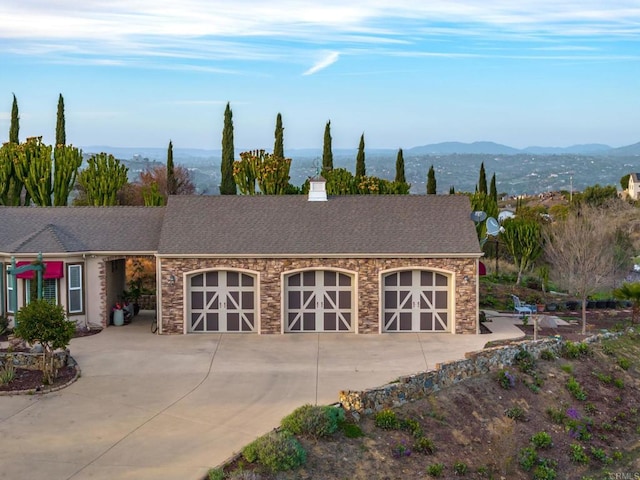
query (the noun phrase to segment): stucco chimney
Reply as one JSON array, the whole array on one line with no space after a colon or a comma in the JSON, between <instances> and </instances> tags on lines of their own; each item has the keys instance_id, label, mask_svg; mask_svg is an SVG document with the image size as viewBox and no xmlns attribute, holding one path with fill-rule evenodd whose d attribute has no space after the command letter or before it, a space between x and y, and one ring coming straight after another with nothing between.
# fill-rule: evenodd
<instances>
[{"instance_id":1,"label":"stucco chimney","mask_svg":"<svg viewBox=\"0 0 640 480\"><path fill-rule=\"evenodd\" d=\"M308 197L308 201L327 201L326 184L326 180L322 176L318 175L317 176L310 178L310 185Z\"/></svg>"}]
</instances>

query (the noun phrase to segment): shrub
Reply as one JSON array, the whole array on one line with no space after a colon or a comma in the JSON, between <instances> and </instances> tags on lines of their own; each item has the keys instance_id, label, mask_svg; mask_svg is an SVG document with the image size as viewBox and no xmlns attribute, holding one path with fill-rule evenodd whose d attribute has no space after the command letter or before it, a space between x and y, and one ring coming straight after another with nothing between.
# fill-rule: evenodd
<instances>
[{"instance_id":1,"label":"shrub","mask_svg":"<svg viewBox=\"0 0 640 480\"><path fill-rule=\"evenodd\" d=\"M540 358L543 360L547 361L551 361L555 360L556 356L553 351L549 349L545 349L540 352Z\"/></svg>"},{"instance_id":2,"label":"shrub","mask_svg":"<svg viewBox=\"0 0 640 480\"><path fill-rule=\"evenodd\" d=\"M614 386L619 389L624 389L624 380L617 378L613 380L613 382Z\"/></svg>"},{"instance_id":3,"label":"shrub","mask_svg":"<svg viewBox=\"0 0 640 480\"><path fill-rule=\"evenodd\" d=\"M444 464L440 463L436 463L428 466L426 470L428 475L432 476L433 477L440 477L444 470Z\"/></svg>"},{"instance_id":4,"label":"shrub","mask_svg":"<svg viewBox=\"0 0 640 480\"><path fill-rule=\"evenodd\" d=\"M44 299L37 299L24 306L17 312L16 317L17 326L14 330L15 335L31 344L40 343L43 349L43 382L50 385L57 375L53 362L53 351L57 349L63 349L68 346L75 332L75 323L67 321L63 307Z\"/></svg>"},{"instance_id":5,"label":"shrub","mask_svg":"<svg viewBox=\"0 0 640 480\"><path fill-rule=\"evenodd\" d=\"M296 434L305 434L313 436L317 438L327 436L335 432L338 428L338 424L340 420L344 420L344 411L340 408L329 406L314 406L307 404L296 409L290 414L282 419L281 424L282 428Z\"/></svg>"},{"instance_id":6,"label":"shrub","mask_svg":"<svg viewBox=\"0 0 640 480\"><path fill-rule=\"evenodd\" d=\"M533 480L556 480L557 476L556 470L552 467L547 465L539 465L534 469L533 476Z\"/></svg>"},{"instance_id":7,"label":"shrub","mask_svg":"<svg viewBox=\"0 0 640 480\"><path fill-rule=\"evenodd\" d=\"M552 422L562 425L568 417L564 410L559 408L558 409L550 407L546 410L546 411Z\"/></svg>"},{"instance_id":8,"label":"shrub","mask_svg":"<svg viewBox=\"0 0 640 480\"><path fill-rule=\"evenodd\" d=\"M626 358L622 357L619 357L617 361L618 366L624 370L628 370L630 368L631 364L630 360Z\"/></svg>"},{"instance_id":9,"label":"shrub","mask_svg":"<svg viewBox=\"0 0 640 480\"><path fill-rule=\"evenodd\" d=\"M407 456L407 457L411 455L411 449L403 442L396 444L392 449L392 456L395 458L399 458Z\"/></svg>"},{"instance_id":10,"label":"shrub","mask_svg":"<svg viewBox=\"0 0 640 480\"><path fill-rule=\"evenodd\" d=\"M552 446L552 440L551 435L544 431L542 431L535 434L531 437L531 442L536 449L543 449Z\"/></svg>"},{"instance_id":11,"label":"shrub","mask_svg":"<svg viewBox=\"0 0 640 480\"><path fill-rule=\"evenodd\" d=\"M7 363L4 367L0 368L0 385L7 384L14 380L15 376L15 369L13 363Z\"/></svg>"},{"instance_id":12,"label":"shrub","mask_svg":"<svg viewBox=\"0 0 640 480\"><path fill-rule=\"evenodd\" d=\"M433 454L435 451L435 447L434 442L430 439L426 437L421 437L416 439L413 447L414 451L425 454Z\"/></svg>"},{"instance_id":13,"label":"shrub","mask_svg":"<svg viewBox=\"0 0 640 480\"><path fill-rule=\"evenodd\" d=\"M605 384L609 384L613 381L611 375L606 374L598 372L593 372L593 375L601 382Z\"/></svg>"},{"instance_id":14,"label":"shrub","mask_svg":"<svg viewBox=\"0 0 640 480\"><path fill-rule=\"evenodd\" d=\"M567 341L564 345L562 351L562 357L569 359L576 359L582 356L586 356L590 353L589 346L585 343L579 342L575 342Z\"/></svg>"},{"instance_id":15,"label":"shrub","mask_svg":"<svg viewBox=\"0 0 640 480\"><path fill-rule=\"evenodd\" d=\"M468 471L468 466L463 462L456 462L455 464L454 462L453 470L456 475L465 475Z\"/></svg>"},{"instance_id":16,"label":"shrub","mask_svg":"<svg viewBox=\"0 0 640 480\"><path fill-rule=\"evenodd\" d=\"M524 447L519 451L518 458L519 463L522 468L526 471L530 471L538 462L538 455L536 451L533 447Z\"/></svg>"},{"instance_id":17,"label":"shrub","mask_svg":"<svg viewBox=\"0 0 640 480\"><path fill-rule=\"evenodd\" d=\"M339 426L346 438L358 438L364 436L362 429L357 425L353 423L349 422L343 422L345 421L339 423Z\"/></svg>"},{"instance_id":18,"label":"shrub","mask_svg":"<svg viewBox=\"0 0 640 480\"><path fill-rule=\"evenodd\" d=\"M515 388L516 380L515 376L510 373L506 370L500 370L498 373L498 382L502 388L507 389Z\"/></svg>"},{"instance_id":19,"label":"shrub","mask_svg":"<svg viewBox=\"0 0 640 480\"><path fill-rule=\"evenodd\" d=\"M213 468L208 471L207 479L210 480L224 480L224 473L222 469L218 468Z\"/></svg>"},{"instance_id":20,"label":"shrub","mask_svg":"<svg viewBox=\"0 0 640 480\"><path fill-rule=\"evenodd\" d=\"M571 374L573 373L573 366L569 364L565 364L560 367L564 372Z\"/></svg>"},{"instance_id":21,"label":"shrub","mask_svg":"<svg viewBox=\"0 0 640 480\"><path fill-rule=\"evenodd\" d=\"M584 447L579 444L570 444L570 453L569 455L572 462L584 464L588 463L589 459L585 452Z\"/></svg>"},{"instance_id":22,"label":"shrub","mask_svg":"<svg viewBox=\"0 0 640 480\"><path fill-rule=\"evenodd\" d=\"M423 436L423 432L421 427L418 421L410 419L404 419L399 421L399 427L404 430L408 431L414 438L419 438Z\"/></svg>"},{"instance_id":23,"label":"shrub","mask_svg":"<svg viewBox=\"0 0 640 480\"><path fill-rule=\"evenodd\" d=\"M514 357L514 362L522 372L529 374L535 371L536 363L535 359L532 354L528 351L522 348L521 347Z\"/></svg>"},{"instance_id":24,"label":"shrub","mask_svg":"<svg viewBox=\"0 0 640 480\"><path fill-rule=\"evenodd\" d=\"M518 406L515 406L510 408L505 411L505 415L509 418L510 418L516 421L524 421L525 419L525 410Z\"/></svg>"},{"instance_id":25,"label":"shrub","mask_svg":"<svg viewBox=\"0 0 640 480\"><path fill-rule=\"evenodd\" d=\"M306 460L306 452L290 431L285 430L280 432L274 431L260 437L243 449L242 454L245 459L251 463L257 462L271 472L275 472L289 470L296 468L304 464Z\"/></svg>"},{"instance_id":26,"label":"shrub","mask_svg":"<svg viewBox=\"0 0 640 480\"><path fill-rule=\"evenodd\" d=\"M587 396L586 393L575 378L576 377L570 377L566 384L566 387L569 391L577 400L582 401L586 400Z\"/></svg>"},{"instance_id":27,"label":"shrub","mask_svg":"<svg viewBox=\"0 0 640 480\"><path fill-rule=\"evenodd\" d=\"M0 335L4 335L8 330L9 324L9 319L6 315L2 314L0 314Z\"/></svg>"},{"instance_id":28,"label":"shrub","mask_svg":"<svg viewBox=\"0 0 640 480\"><path fill-rule=\"evenodd\" d=\"M615 348L611 342L603 342L602 345L602 351L607 355L613 356L615 353Z\"/></svg>"},{"instance_id":29,"label":"shrub","mask_svg":"<svg viewBox=\"0 0 640 480\"><path fill-rule=\"evenodd\" d=\"M388 409L385 409L376 413L374 417L375 425L380 428L389 430L399 428L399 422L396 413L392 410Z\"/></svg>"},{"instance_id":30,"label":"shrub","mask_svg":"<svg viewBox=\"0 0 640 480\"><path fill-rule=\"evenodd\" d=\"M592 446L590 450L591 452L592 457L599 461L603 463L610 463L610 461L605 452L602 448L596 448Z\"/></svg>"},{"instance_id":31,"label":"shrub","mask_svg":"<svg viewBox=\"0 0 640 480\"><path fill-rule=\"evenodd\" d=\"M589 402L588 402L584 405L584 409L587 414L592 415L596 413L597 411L597 409L593 403Z\"/></svg>"}]
</instances>

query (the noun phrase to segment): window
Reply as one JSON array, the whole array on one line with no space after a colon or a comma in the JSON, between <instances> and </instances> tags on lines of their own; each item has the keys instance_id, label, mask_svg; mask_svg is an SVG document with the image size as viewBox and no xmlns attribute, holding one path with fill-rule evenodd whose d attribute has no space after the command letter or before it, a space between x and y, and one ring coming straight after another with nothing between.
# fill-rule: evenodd
<instances>
[{"instance_id":1,"label":"window","mask_svg":"<svg viewBox=\"0 0 640 480\"><path fill-rule=\"evenodd\" d=\"M4 279L4 264L0 262L0 315L4 315L5 313L5 300Z\"/></svg>"},{"instance_id":2,"label":"window","mask_svg":"<svg viewBox=\"0 0 640 480\"><path fill-rule=\"evenodd\" d=\"M58 304L58 279L43 279L43 287L42 298L51 301L56 304ZM25 304L29 304L31 300L37 298L37 280L25 280Z\"/></svg>"},{"instance_id":3,"label":"window","mask_svg":"<svg viewBox=\"0 0 640 480\"><path fill-rule=\"evenodd\" d=\"M68 303L67 307L70 314L75 313L83 313L83 292L82 269L82 264L73 264L71 265L67 265L67 293Z\"/></svg>"},{"instance_id":4,"label":"window","mask_svg":"<svg viewBox=\"0 0 640 480\"><path fill-rule=\"evenodd\" d=\"M7 289L6 287L7 297L7 312L12 313L16 313L16 307L17 297L13 295L15 287L14 286L14 281L15 281L13 276L7 273L6 277L7 281L6 280Z\"/></svg>"}]
</instances>

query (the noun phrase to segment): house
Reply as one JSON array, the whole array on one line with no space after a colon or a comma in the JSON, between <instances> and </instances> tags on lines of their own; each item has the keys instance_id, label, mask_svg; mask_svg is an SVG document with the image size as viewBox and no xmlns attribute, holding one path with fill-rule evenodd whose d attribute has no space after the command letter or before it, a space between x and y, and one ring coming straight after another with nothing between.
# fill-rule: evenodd
<instances>
[{"instance_id":1,"label":"house","mask_svg":"<svg viewBox=\"0 0 640 480\"><path fill-rule=\"evenodd\" d=\"M41 250L47 262L63 262L63 275L49 283L72 318L91 324L108 324L108 310L124 287L124 259L130 255L156 255L157 303L160 333L242 332L247 333L342 332L346 333L421 332L478 333L478 261L482 255L473 222L469 219L470 203L466 196L326 196L323 185L312 185L312 196L171 196L166 207L143 207L1 208L0 213L4 228L0 238L0 252L5 271L11 256L30 261ZM5 274L7 289L18 288L20 301L28 302L26 279L13 286ZM77 302L78 274L81 287L82 309ZM10 313L17 307L7 305L5 292L4 308Z\"/></svg>"},{"instance_id":2,"label":"house","mask_svg":"<svg viewBox=\"0 0 640 480\"><path fill-rule=\"evenodd\" d=\"M631 199L636 200L640 199L640 173L631 173L629 177L628 188L628 195Z\"/></svg>"}]
</instances>

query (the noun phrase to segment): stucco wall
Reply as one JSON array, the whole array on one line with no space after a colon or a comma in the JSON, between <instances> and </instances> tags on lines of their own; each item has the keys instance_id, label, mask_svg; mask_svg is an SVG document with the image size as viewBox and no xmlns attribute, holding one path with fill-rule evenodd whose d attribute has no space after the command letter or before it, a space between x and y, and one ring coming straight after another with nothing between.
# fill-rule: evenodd
<instances>
[{"instance_id":1,"label":"stucco wall","mask_svg":"<svg viewBox=\"0 0 640 480\"><path fill-rule=\"evenodd\" d=\"M184 333L185 298L186 294L185 279L190 272L205 269L239 269L257 272L259 289L259 332L269 334L282 333L281 317L282 274L293 270L322 268L345 270L356 275L357 333L379 333L380 299L380 273L388 270L417 268L438 270L444 273L451 272L450 284L454 290L450 300L454 320L452 333L477 333L477 314L476 259L376 258L326 258L274 259L249 258L245 259L215 258L160 258L158 267L160 302L161 333ZM175 284L169 283L172 275L175 279Z\"/></svg>"}]
</instances>

